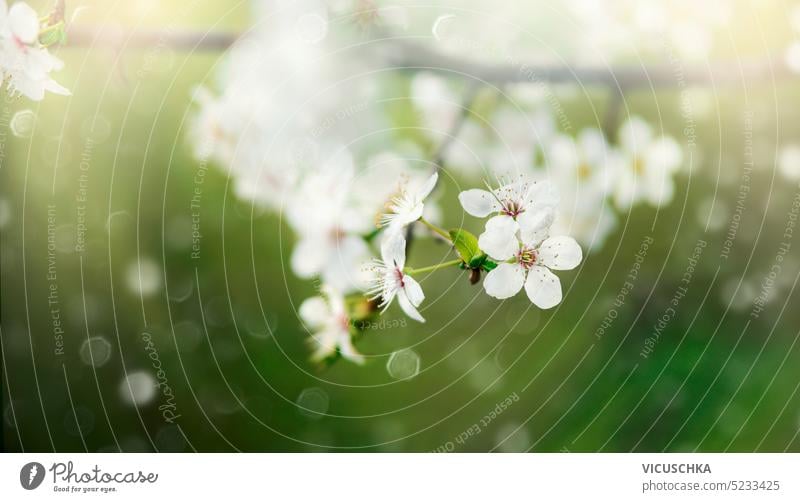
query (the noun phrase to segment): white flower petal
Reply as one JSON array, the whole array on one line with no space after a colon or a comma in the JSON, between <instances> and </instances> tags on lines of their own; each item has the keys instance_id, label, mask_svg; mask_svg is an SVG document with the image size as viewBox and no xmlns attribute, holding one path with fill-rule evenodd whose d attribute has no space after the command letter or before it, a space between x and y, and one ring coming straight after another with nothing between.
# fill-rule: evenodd
<instances>
[{"instance_id":1,"label":"white flower petal","mask_svg":"<svg viewBox=\"0 0 800 502\"><path fill-rule=\"evenodd\" d=\"M7 18L8 27L14 36L22 42L26 44L32 44L37 40L40 26L37 14L34 9L24 2L15 2L8 11L8 20Z\"/></svg>"},{"instance_id":2,"label":"white flower petal","mask_svg":"<svg viewBox=\"0 0 800 502\"><path fill-rule=\"evenodd\" d=\"M554 220L555 213L551 208L547 207L537 211L527 211L521 214L517 219L520 231L520 237L523 243L527 245L537 245L542 239L546 238L550 227Z\"/></svg>"},{"instance_id":3,"label":"white flower petal","mask_svg":"<svg viewBox=\"0 0 800 502\"><path fill-rule=\"evenodd\" d=\"M582 261L582 251L580 246L573 238L566 236L559 236L549 238L543 242L538 251L538 259L541 264L549 268L557 270L570 270L576 267Z\"/></svg>"},{"instance_id":4,"label":"white flower petal","mask_svg":"<svg viewBox=\"0 0 800 502\"><path fill-rule=\"evenodd\" d=\"M649 203L656 207L669 203L673 199L675 187L674 182L670 176L665 172L650 174L643 180L644 186L643 185L644 196Z\"/></svg>"},{"instance_id":5,"label":"white flower petal","mask_svg":"<svg viewBox=\"0 0 800 502\"><path fill-rule=\"evenodd\" d=\"M44 89L55 94L67 96L71 96L71 91L57 83L56 81L51 79L47 79L44 85Z\"/></svg>"},{"instance_id":6,"label":"white flower petal","mask_svg":"<svg viewBox=\"0 0 800 502\"><path fill-rule=\"evenodd\" d=\"M428 197L435 187L438 180L438 173L434 173L434 174L430 176L420 188L417 194L417 201L421 202Z\"/></svg>"},{"instance_id":7,"label":"white flower petal","mask_svg":"<svg viewBox=\"0 0 800 502\"><path fill-rule=\"evenodd\" d=\"M652 140L653 132L649 124L639 117L633 116L622 125L619 132L619 141L625 150L636 155L641 155Z\"/></svg>"},{"instance_id":8,"label":"white flower petal","mask_svg":"<svg viewBox=\"0 0 800 502\"><path fill-rule=\"evenodd\" d=\"M518 223L511 217L506 215L501 215L491 218L486 225L485 230L479 237L478 242L480 249L496 260L506 260L514 256L519 249L519 243L516 234L519 227Z\"/></svg>"},{"instance_id":9,"label":"white flower petal","mask_svg":"<svg viewBox=\"0 0 800 502\"><path fill-rule=\"evenodd\" d=\"M471 215L477 217L485 217L494 212L499 211L499 206L495 197L488 191L480 189L470 189L460 193L458 197L464 210Z\"/></svg>"},{"instance_id":10,"label":"white flower petal","mask_svg":"<svg viewBox=\"0 0 800 502\"><path fill-rule=\"evenodd\" d=\"M291 258L291 265L292 269L296 275L302 278L308 278L319 274L325 266L329 256L330 248L324 240L310 237L306 237L301 239L295 246Z\"/></svg>"},{"instance_id":11,"label":"white flower petal","mask_svg":"<svg viewBox=\"0 0 800 502\"><path fill-rule=\"evenodd\" d=\"M411 318L419 322L425 322L425 319L421 315L416 308L412 303L408 297L405 289L400 289L397 293L398 302L403 311Z\"/></svg>"},{"instance_id":12,"label":"white flower petal","mask_svg":"<svg viewBox=\"0 0 800 502\"><path fill-rule=\"evenodd\" d=\"M384 238L381 245L381 254L383 262L388 266L396 267L402 270L405 265L405 252L406 242L402 233L397 232L387 234Z\"/></svg>"},{"instance_id":13,"label":"white flower petal","mask_svg":"<svg viewBox=\"0 0 800 502\"><path fill-rule=\"evenodd\" d=\"M310 328L317 328L325 324L328 320L331 314L328 304L323 297L316 296L307 299L301 304L298 313L303 322Z\"/></svg>"},{"instance_id":14,"label":"white flower petal","mask_svg":"<svg viewBox=\"0 0 800 502\"><path fill-rule=\"evenodd\" d=\"M360 268L369 258L370 253L367 245L362 238L354 236L348 236L336 241L330 248L329 254L322 273L323 280L341 291L350 291L354 289L361 289L367 284L363 284L363 278L359 272Z\"/></svg>"},{"instance_id":15,"label":"white flower petal","mask_svg":"<svg viewBox=\"0 0 800 502\"><path fill-rule=\"evenodd\" d=\"M417 308L425 298L422 288L415 279L408 275L404 275L403 279L404 287L407 296L410 302Z\"/></svg>"},{"instance_id":16,"label":"white flower petal","mask_svg":"<svg viewBox=\"0 0 800 502\"><path fill-rule=\"evenodd\" d=\"M327 328L311 335L313 344L316 345L316 349L311 357L312 361L320 361L335 354L340 342L342 331L335 327L327 327Z\"/></svg>"},{"instance_id":17,"label":"white flower petal","mask_svg":"<svg viewBox=\"0 0 800 502\"><path fill-rule=\"evenodd\" d=\"M662 137L652 143L649 148L645 157L645 162L648 167L669 173L673 173L680 168L683 160L683 153L679 145L673 138L667 137Z\"/></svg>"},{"instance_id":18,"label":"white flower petal","mask_svg":"<svg viewBox=\"0 0 800 502\"><path fill-rule=\"evenodd\" d=\"M560 134L553 138L547 148L547 162L558 174L565 171L572 172L577 168L579 161L576 146L571 137Z\"/></svg>"},{"instance_id":19,"label":"white flower petal","mask_svg":"<svg viewBox=\"0 0 800 502\"><path fill-rule=\"evenodd\" d=\"M535 181L530 183L525 194L523 194L523 202L527 210L534 210L546 207L556 208L560 201L559 193L555 185L549 181Z\"/></svg>"},{"instance_id":20,"label":"white flower petal","mask_svg":"<svg viewBox=\"0 0 800 502\"><path fill-rule=\"evenodd\" d=\"M358 352L352 343L352 339L349 333L342 333L339 338L338 347L342 357L357 364L364 364L364 356Z\"/></svg>"},{"instance_id":21,"label":"white flower petal","mask_svg":"<svg viewBox=\"0 0 800 502\"><path fill-rule=\"evenodd\" d=\"M628 169L620 173L614 187L614 200L617 207L622 210L629 210L633 204L637 202L639 198L639 186L640 182L632 171Z\"/></svg>"},{"instance_id":22,"label":"white flower petal","mask_svg":"<svg viewBox=\"0 0 800 502\"><path fill-rule=\"evenodd\" d=\"M584 156L587 161L594 164L601 164L609 154L609 148L604 135L598 128L587 128L580 133L577 140Z\"/></svg>"},{"instance_id":23,"label":"white flower petal","mask_svg":"<svg viewBox=\"0 0 800 502\"><path fill-rule=\"evenodd\" d=\"M391 222L389 225L389 232L398 232L408 225L418 220L423 214L424 208L424 204L420 203L415 205L412 209L388 216Z\"/></svg>"},{"instance_id":24,"label":"white flower petal","mask_svg":"<svg viewBox=\"0 0 800 502\"><path fill-rule=\"evenodd\" d=\"M562 299L562 293L560 281L558 277L545 267L539 266L534 266L529 270L527 279L525 282L525 289L528 297L538 307L544 309L549 309L559 304Z\"/></svg>"},{"instance_id":25,"label":"white flower petal","mask_svg":"<svg viewBox=\"0 0 800 502\"><path fill-rule=\"evenodd\" d=\"M489 272L484 280L483 285L487 294L498 299L504 299L512 297L522 289L525 278L524 269L517 264L504 263L500 263L497 267Z\"/></svg>"}]
</instances>

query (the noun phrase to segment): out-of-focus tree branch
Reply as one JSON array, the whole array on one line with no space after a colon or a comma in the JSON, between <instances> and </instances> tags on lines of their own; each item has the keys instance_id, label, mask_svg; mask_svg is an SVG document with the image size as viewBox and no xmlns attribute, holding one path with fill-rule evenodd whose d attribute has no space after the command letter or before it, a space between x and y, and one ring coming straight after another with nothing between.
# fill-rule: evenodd
<instances>
[{"instance_id":1,"label":"out-of-focus tree branch","mask_svg":"<svg viewBox=\"0 0 800 502\"><path fill-rule=\"evenodd\" d=\"M213 52L223 51L231 47L241 35L236 33L214 32L204 32L185 30L143 31L127 32L119 27L110 26L76 25L69 27L67 31L67 47L87 47L101 49L105 48L117 50L122 49L148 49L158 47L167 47L174 50Z\"/></svg>"},{"instance_id":2,"label":"out-of-focus tree branch","mask_svg":"<svg viewBox=\"0 0 800 502\"><path fill-rule=\"evenodd\" d=\"M797 77L779 60L739 60L726 62L685 64L678 62L641 65L629 64L613 66L524 62L516 63L488 63L442 53L422 43L403 38L387 36L373 40L363 46L364 55L377 63L404 71L425 70L498 84L531 82L548 83L579 83L583 85L599 85L626 90L644 87L671 87L691 85L710 85L719 86L740 84L742 80L763 81ZM68 47L101 47L139 49L160 46L178 50L203 51L225 51L240 37L238 33L204 32L184 30L144 31L127 32L114 28L75 24L68 29Z\"/></svg>"}]
</instances>

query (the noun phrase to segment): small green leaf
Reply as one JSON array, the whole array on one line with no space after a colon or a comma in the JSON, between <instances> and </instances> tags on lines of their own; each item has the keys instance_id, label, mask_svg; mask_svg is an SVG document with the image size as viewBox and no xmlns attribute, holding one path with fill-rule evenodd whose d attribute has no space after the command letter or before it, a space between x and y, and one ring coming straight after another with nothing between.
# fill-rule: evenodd
<instances>
[{"instance_id":1,"label":"small green leaf","mask_svg":"<svg viewBox=\"0 0 800 502\"><path fill-rule=\"evenodd\" d=\"M63 21L48 27L41 31L39 35L39 43L43 46L47 47L57 43L62 43L66 38L66 32Z\"/></svg>"},{"instance_id":2,"label":"small green leaf","mask_svg":"<svg viewBox=\"0 0 800 502\"><path fill-rule=\"evenodd\" d=\"M485 253L481 252L481 253L475 256L470 260L469 264L469 268L474 269L480 268L484 262L487 258L487 256Z\"/></svg>"},{"instance_id":3,"label":"small green leaf","mask_svg":"<svg viewBox=\"0 0 800 502\"><path fill-rule=\"evenodd\" d=\"M478 245L478 240L473 234L463 229L451 229L449 232L450 237L456 250L461 258L465 263L470 264L473 259L483 254Z\"/></svg>"},{"instance_id":4,"label":"small green leaf","mask_svg":"<svg viewBox=\"0 0 800 502\"><path fill-rule=\"evenodd\" d=\"M497 263L488 259L485 259L481 265L481 269L482 267L487 272L492 270L497 267Z\"/></svg>"}]
</instances>

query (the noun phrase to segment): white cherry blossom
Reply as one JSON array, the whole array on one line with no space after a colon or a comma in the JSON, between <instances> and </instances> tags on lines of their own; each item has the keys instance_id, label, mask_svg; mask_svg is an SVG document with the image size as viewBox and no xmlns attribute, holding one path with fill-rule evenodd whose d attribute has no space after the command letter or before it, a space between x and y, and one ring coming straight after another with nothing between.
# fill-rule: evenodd
<instances>
[{"instance_id":1,"label":"white cherry blossom","mask_svg":"<svg viewBox=\"0 0 800 502\"><path fill-rule=\"evenodd\" d=\"M425 297L421 287L415 279L404 272L406 248L406 241L402 233L387 234L381 244L381 260L375 260L371 268L373 273L372 286L368 293L374 299L381 299L379 306L384 312L396 297L401 308L409 317L420 322L426 322L417 309Z\"/></svg>"},{"instance_id":2,"label":"white cherry blossom","mask_svg":"<svg viewBox=\"0 0 800 502\"><path fill-rule=\"evenodd\" d=\"M616 226L616 216L606 197L610 194L620 156L606 141L601 131L594 128L582 130L576 139L563 135L554 137L546 152L547 173L549 177L557 186L561 199L558 212L553 224L554 231L573 236L583 245L590 250L602 247L603 243Z\"/></svg>"},{"instance_id":3,"label":"white cherry blossom","mask_svg":"<svg viewBox=\"0 0 800 502\"><path fill-rule=\"evenodd\" d=\"M344 298L337 290L323 285L321 296L317 296L304 300L299 309L299 315L309 330L313 331L311 341L315 349L311 356L312 360L320 361L339 352L346 359L361 364L364 360L363 356L353 346L350 327L351 323L346 311Z\"/></svg>"},{"instance_id":4,"label":"white cherry blossom","mask_svg":"<svg viewBox=\"0 0 800 502\"><path fill-rule=\"evenodd\" d=\"M520 230L526 233L533 232L542 227L544 222L551 223L559 199L555 188L549 181L534 181L522 175L517 181L502 184L499 188L489 190L473 189L462 191L459 195L459 199L466 212L477 217L484 217L494 214L486 223L485 231L479 236L479 247L484 250L490 247L503 250L503 254L512 254L518 246L516 235Z\"/></svg>"},{"instance_id":5,"label":"white cherry blossom","mask_svg":"<svg viewBox=\"0 0 800 502\"><path fill-rule=\"evenodd\" d=\"M638 117L632 117L622 125L619 133L620 149L622 157L614 186L614 199L617 206L622 209L626 209L643 200L656 207L670 202L674 193L674 174L680 169L683 159L683 153L677 142L669 136L656 137L650 125Z\"/></svg>"},{"instance_id":6,"label":"white cherry blossom","mask_svg":"<svg viewBox=\"0 0 800 502\"><path fill-rule=\"evenodd\" d=\"M451 130L453 124L461 113L461 108L458 96L448 85L447 80L430 72L419 72L412 79L410 92L412 101L421 114L424 126L428 128L430 133L436 137Z\"/></svg>"},{"instance_id":7,"label":"white cherry blossom","mask_svg":"<svg viewBox=\"0 0 800 502\"><path fill-rule=\"evenodd\" d=\"M779 172L789 181L796 181L800 180L800 145L794 144L793 143L782 146L780 150L777 163Z\"/></svg>"},{"instance_id":8,"label":"white cherry blossom","mask_svg":"<svg viewBox=\"0 0 800 502\"><path fill-rule=\"evenodd\" d=\"M396 233L401 231L408 225L416 221L423 216L424 208L424 200L428 197L435 187L438 179L438 173L434 173L417 190L412 190L408 185L407 180L402 182L397 195L393 197L387 205L387 212L383 214L380 225L386 227L387 233Z\"/></svg>"},{"instance_id":9,"label":"white cherry blossom","mask_svg":"<svg viewBox=\"0 0 800 502\"><path fill-rule=\"evenodd\" d=\"M47 49L40 46L38 40L40 28L40 21L35 11L26 2L16 2L9 8L4 0L0 0L0 79L8 81L9 90L13 93L20 93L33 100L38 101L44 97L45 91L63 95L70 95L69 91L50 77L49 72L63 68L63 64L59 59L51 55Z\"/></svg>"},{"instance_id":10,"label":"white cherry blossom","mask_svg":"<svg viewBox=\"0 0 800 502\"><path fill-rule=\"evenodd\" d=\"M542 236L548 231L546 227L539 227L535 233L521 234L516 250L510 251L504 246L482 248L491 258L499 262L497 267L488 273L483 284L486 293L498 299L505 299L514 296L524 287L527 295L531 302L542 309L549 309L559 304L562 299L561 281L551 270L569 270L574 268L582 261L582 250L573 238L565 236L550 237L542 240Z\"/></svg>"},{"instance_id":11,"label":"white cherry blossom","mask_svg":"<svg viewBox=\"0 0 800 502\"><path fill-rule=\"evenodd\" d=\"M369 212L351 204L350 191L355 169L348 152L341 151L317 170L308 174L288 201L286 212L287 219L298 236L298 241L292 253L291 264L293 270L300 278L322 277L323 281L340 290L347 292L361 287L360 265L369 259L370 253L367 245L362 236L373 228Z\"/></svg>"}]
</instances>

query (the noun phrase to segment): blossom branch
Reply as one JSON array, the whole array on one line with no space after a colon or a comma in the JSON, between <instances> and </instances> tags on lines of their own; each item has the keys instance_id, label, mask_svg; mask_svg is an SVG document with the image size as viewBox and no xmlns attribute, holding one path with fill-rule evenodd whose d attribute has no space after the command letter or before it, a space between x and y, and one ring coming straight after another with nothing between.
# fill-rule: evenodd
<instances>
[{"instance_id":1,"label":"blossom branch","mask_svg":"<svg viewBox=\"0 0 800 502\"><path fill-rule=\"evenodd\" d=\"M416 268L406 267L403 272L410 275L413 275L435 271L444 268L456 266L462 263L462 259L456 259L450 261L444 262L434 265L424 267Z\"/></svg>"},{"instance_id":2,"label":"blossom branch","mask_svg":"<svg viewBox=\"0 0 800 502\"><path fill-rule=\"evenodd\" d=\"M419 221L430 229L435 233L439 235L444 239L449 242L451 242L451 238L444 230L429 222L425 218L421 218L417 221Z\"/></svg>"}]
</instances>

